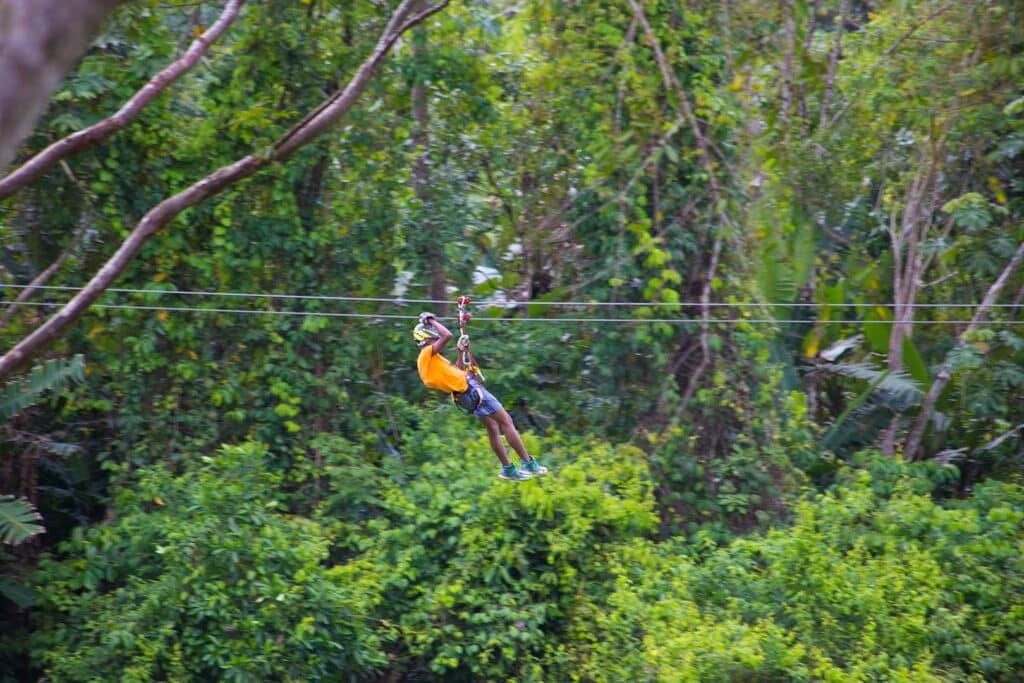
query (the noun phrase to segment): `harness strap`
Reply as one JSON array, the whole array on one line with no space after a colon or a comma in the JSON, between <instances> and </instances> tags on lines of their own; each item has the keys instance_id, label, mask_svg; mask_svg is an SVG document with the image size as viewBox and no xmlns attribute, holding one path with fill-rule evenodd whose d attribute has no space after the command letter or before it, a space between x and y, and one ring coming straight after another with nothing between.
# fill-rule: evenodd
<instances>
[{"instance_id":1,"label":"harness strap","mask_svg":"<svg viewBox=\"0 0 1024 683\"><path fill-rule=\"evenodd\" d=\"M471 386L464 392L452 392L451 397L452 401L459 407L471 414L482 404L483 396L479 390Z\"/></svg>"}]
</instances>

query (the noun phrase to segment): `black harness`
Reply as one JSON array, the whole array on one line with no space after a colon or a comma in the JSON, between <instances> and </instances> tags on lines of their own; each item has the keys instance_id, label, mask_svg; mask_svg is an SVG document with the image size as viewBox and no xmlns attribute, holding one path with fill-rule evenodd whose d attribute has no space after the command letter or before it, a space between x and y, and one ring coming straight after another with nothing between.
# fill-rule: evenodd
<instances>
[{"instance_id":1,"label":"black harness","mask_svg":"<svg viewBox=\"0 0 1024 683\"><path fill-rule=\"evenodd\" d=\"M480 406L483 400L483 394L476 388L470 385L466 392L452 392L451 397L454 404L471 414Z\"/></svg>"}]
</instances>

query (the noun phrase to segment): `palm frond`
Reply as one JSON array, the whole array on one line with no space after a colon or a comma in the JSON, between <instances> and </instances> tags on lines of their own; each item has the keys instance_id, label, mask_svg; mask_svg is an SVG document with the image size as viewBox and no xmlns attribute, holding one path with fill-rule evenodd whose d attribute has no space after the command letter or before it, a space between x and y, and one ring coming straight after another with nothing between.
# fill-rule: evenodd
<instances>
[{"instance_id":1,"label":"palm frond","mask_svg":"<svg viewBox=\"0 0 1024 683\"><path fill-rule=\"evenodd\" d=\"M8 420L36 401L39 395L45 391L58 389L72 382L81 382L84 378L84 358L80 354L68 359L54 359L36 366L24 377L5 386L0 392L0 420Z\"/></svg>"},{"instance_id":2,"label":"palm frond","mask_svg":"<svg viewBox=\"0 0 1024 683\"><path fill-rule=\"evenodd\" d=\"M876 402L884 403L895 411L900 412L920 403L923 397L923 391L919 383L904 372L895 372L879 369L867 363L833 363L819 365L818 370L863 381L874 386L872 395Z\"/></svg>"},{"instance_id":3,"label":"palm frond","mask_svg":"<svg viewBox=\"0 0 1024 683\"><path fill-rule=\"evenodd\" d=\"M42 517L28 501L9 495L0 495L0 543L19 544L33 536L43 533L46 529L37 522L42 522Z\"/></svg>"},{"instance_id":4,"label":"palm frond","mask_svg":"<svg viewBox=\"0 0 1024 683\"><path fill-rule=\"evenodd\" d=\"M49 439L43 439L39 444L43 451L62 458L66 458L83 450L79 444L53 441Z\"/></svg>"}]
</instances>

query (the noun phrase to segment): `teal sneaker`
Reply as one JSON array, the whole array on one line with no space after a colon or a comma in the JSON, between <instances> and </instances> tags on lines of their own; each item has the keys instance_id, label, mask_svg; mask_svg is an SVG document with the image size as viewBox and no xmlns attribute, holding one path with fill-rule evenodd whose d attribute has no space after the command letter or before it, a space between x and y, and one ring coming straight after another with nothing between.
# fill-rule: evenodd
<instances>
[{"instance_id":1,"label":"teal sneaker","mask_svg":"<svg viewBox=\"0 0 1024 683\"><path fill-rule=\"evenodd\" d=\"M518 470L515 465L510 463L509 465L502 467L498 477L505 479L519 481L525 481L531 478L527 472Z\"/></svg>"},{"instance_id":2,"label":"teal sneaker","mask_svg":"<svg viewBox=\"0 0 1024 683\"><path fill-rule=\"evenodd\" d=\"M549 472L548 468L541 466L535 457L529 461L522 463L519 471L528 476L543 475Z\"/></svg>"}]
</instances>

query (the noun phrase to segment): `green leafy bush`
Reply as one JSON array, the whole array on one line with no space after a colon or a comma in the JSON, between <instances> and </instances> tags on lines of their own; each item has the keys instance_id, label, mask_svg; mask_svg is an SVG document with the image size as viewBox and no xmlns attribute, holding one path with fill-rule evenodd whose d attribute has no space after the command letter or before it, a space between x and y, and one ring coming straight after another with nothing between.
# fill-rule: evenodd
<instances>
[{"instance_id":1,"label":"green leafy bush","mask_svg":"<svg viewBox=\"0 0 1024 683\"><path fill-rule=\"evenodd\" d=\"M440 454L404 486L390 485L384 496L385 517L368 523L376 534L372 547L343 570L351 583L376 587L374 617L384 624L392 657L405 670L428 670L440 680L550 680L573 669L564 646L566 621L574 611L580 594L602 584L610 574L607 559L613 547L625 539L649 537L656 528L652 488L643 454L635 448L547 441L543 445L527 434L527 443L553 470L548 476L516 485L496 478L496 463L483 437L462 440L469 454Z\"/></svg>"},{"instance_id":2,"label":"green leafy bush","mask_svg":"<svg viewBox=\"0 0 1024 683\"><path fill-rule=\"evenodd\" d=\"M733 680L936 681L944 680L1017 681L1024 670L1020 647L1024 521L1024 489L994 482L981 488L973 498L947 505L937 504L927 493L913 490L929 479L902 467L888 475L891 495L879 495L876 480L865 470L853 472L849 481L832 492L797 504L792 525L716 548L699 537L692 543L673 541L654 548L643 542L622 548L613 594L578 611L583 616L574 628L578 670L584 680L656 680L729 681Z\"/></svg>"},{"instance_id":3,"label":"green leafy bush","mask_svg":"<svg viewBox=\"0 0 1024 683\"><path fill-rule=\"evenodd\" d=\"M330 547L325 531L311 520L288 515L275 491L282 479L266 470L264 448L250 444L226 448L191 465L185 474L175 477L157 468L140 472L134 485L123 489L118 497L114 522L77 533L61 547L57 556L42 560L35 578L41 604L34 653L49 678L57 680L94 680L98 672L111 672L122 681L173 680L177 681L340 680L341 672L352 677L381 664L377 640L352 609L354 599L346 585L337 579L337 570L324 565Z\"/></svg>"}]
</instances>

